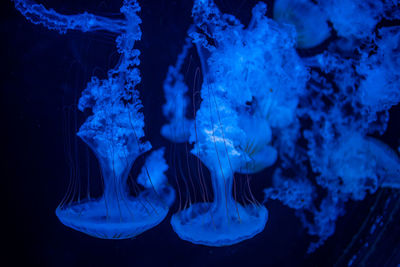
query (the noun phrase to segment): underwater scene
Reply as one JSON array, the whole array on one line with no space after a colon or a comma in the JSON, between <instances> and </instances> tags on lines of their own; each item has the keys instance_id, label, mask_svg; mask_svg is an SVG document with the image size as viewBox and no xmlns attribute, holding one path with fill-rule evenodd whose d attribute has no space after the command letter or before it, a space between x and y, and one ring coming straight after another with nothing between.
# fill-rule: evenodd
<instances>
[{"instance_id":1,"label":"underwater scene","mask_svg":"<svg viewBox=\"0 0 400 267\"><path fill-rule=\"evenodd\" d=\"M4 141L2 148L5 170L2 175L6 190L5 235L12 266L395 266L400 267L400 0L70 0L3 0L0 25L3 35L5 66L1 83L1 99Z\"/></svg>"}]
</instances>

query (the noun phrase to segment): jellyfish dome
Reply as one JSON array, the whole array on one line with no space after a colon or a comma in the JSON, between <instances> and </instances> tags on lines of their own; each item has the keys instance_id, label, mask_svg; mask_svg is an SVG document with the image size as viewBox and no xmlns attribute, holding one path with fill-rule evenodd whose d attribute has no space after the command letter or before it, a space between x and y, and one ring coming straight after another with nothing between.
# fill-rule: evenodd
<instances>
[{"instance_id":1,"label":"jellyfish dome","mask_svg":"<svg viewBox=\"0 0 400 267\"><path fill-rule=\"evenodd\" d=\"M163 156L164 150L160 149L153 152L148 156L139 176L137 183L145 188L135 197L129 196L127 188L127 178L128 174L125 166L122 167L126 173L118 173L115 167L109 167L99 160L102 167L102 172L104 183L104 195L98 199L88 199L74 203L64 203L59 206L56 211L57 216L63 224L76 230L87 234L94 237L106 239L121 239L132 238L157 225L164 219L168 212L170 206L174 200L175 194L173 189L167 185L166 178L164 174L168 167Z\"/></svg>"},{"instance_id":2,"label":"jellyfish dome","mask_svg":"<svg viewBox=\"0 0 400 267\"><path fill-rule=\"evenodd\" d=\"M212 1L195 1L192 14L197 28L190 33L197 48L201 61L204 78L201 93L202 103L196 113L194 125L191 132L190 141L195 145L191 152L203 162L210 172L214 195L213 202L196 203L172 216L171 223L176 233L183 239L193 243L214 246L225 246L234 244L253 237L264 229L268 216L267 210L258 204L243 205L236 201L232 189L235 183L235 173L249 174L258 172L274 164L278 155L277 149L272 143L273 131L286 127L294 121L293 110L297 104L297 88L301 89L305 82L306 76L301 64L295 54L295 32L291 26L279 28L277 23L265 17L266 5L261 3L254 7L252 20L247 29L233 16L221 13ZM292 99L284 99L287 91L292 91ZM282 62L282 53L290 62Z\"/></svg>"},{"instance_id":3,"label":"jellyfish dome","mask_svg":"<svg viewBox=\"0 0 400 267\"><path fill-rule=\"evenodd\" d=\"M56 210L56 215L64 225L92 236L107 239L121 239L133 237L159 224L165 217L174 199L174 190L168 186L163 172L168 168L163 157L163 150L154 151L148 158L138 182L145 188L134 197L129 194L127 181L129 173L133 164L138 157L151 149L150 143L144 140L144 119L141 110L142 106L136 86L141 80L138 68L140 51L133 48L135 42L141 39L141 31L139 25L142 21L137 14L141 9L136 0L125 0L120 10L126 19L110 19L86 13L75 15L62 15L53 10L32 2L17 0L15 4L17 9L30 21L64 33L68 30L79 30L84 32L102 30L118 34L117 41L117 47L121 57L116 67L108 72L108 77L102 80L94 76L83 92L79 102L78 108L82 111L89 108L93 113L79 129L78 135L94 152L100 164L104 191L101 197L94 199L89 197L84 200L62 202Z\"/></svg>"}]
</instances>

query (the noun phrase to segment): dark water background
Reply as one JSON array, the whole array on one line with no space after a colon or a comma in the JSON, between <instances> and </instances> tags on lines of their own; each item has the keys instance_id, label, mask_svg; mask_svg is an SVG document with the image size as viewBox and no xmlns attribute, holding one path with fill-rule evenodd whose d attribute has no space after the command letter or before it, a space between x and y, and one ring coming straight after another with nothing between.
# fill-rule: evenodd
<instances>
[{"instance_id":1,"label":"dark water background","mask_svg":"<svg viewBox=\"0 0 400 267\"><path fill-rule=\"evenodd\" d=\"M179 239L170 226L170 215L177 210L177 203L172 207L169 215L161 224L131 240L102 240L93 238L66 227L60 223L55 215L55 209L66 192L72 169L82 174L88 172L87 165L91 166L91 175L96 176L98 169L94 157L74 134L87 115L76 111L77 100L92 75L105 77L107 70L114 66L118 58L114 42L115 36L105 33L88 33L72 32L62 35L30 23L14 9L12 1L2 0L1 7L2 64L1 93L2 170L0 177L6 191L6 209L1 216L6 225L3 229L3 242L8 248L12 266L20 262L28 266L260 266L333 266L336 262L340 266L346 263L352 254L344 251L366 219L378 195L369 195L364 201L347 203L347 214L339 219L335 235L328 239L324 246L311 255L306 254L307 247L312 238L307 235L293 211L276 202L268 202L269 219L263 232L251 239L230 247L214 248L196 245ZM191 19L192 1L140 0L143 37L136 47L142 51L141 60L142 83L138 86L144 106L146 136L155 148L166 146L168 161L181 158L184 147L173 146L159 134L164 121L161 108L164 101L162 86L169 65L175 63L177 54L181 51ZM121 1L103 0L77 1L46 0L40 2L62 13L71 14L86 11L109 16L119 12ZM366 262L368 266L393 266L400 261L400 228L392 227L387 230ZM235 15L245 24L250 20L252 8L257 1L250 0L215 1L222 11ZM398 105L393 111L388 133L384 136L386 142L393 146L397 145L399 109ZM262 189L271 184L269 170L252 179L252 189L258 200L262 200ZM192 91L200 83L194 79L195 71L201 67L194 48L190 54L192 58L186 79ZM400 216L397 212L394 219L400 225ZM344 254L343 261L337 261Z\"/></svg>"}]
</instances>

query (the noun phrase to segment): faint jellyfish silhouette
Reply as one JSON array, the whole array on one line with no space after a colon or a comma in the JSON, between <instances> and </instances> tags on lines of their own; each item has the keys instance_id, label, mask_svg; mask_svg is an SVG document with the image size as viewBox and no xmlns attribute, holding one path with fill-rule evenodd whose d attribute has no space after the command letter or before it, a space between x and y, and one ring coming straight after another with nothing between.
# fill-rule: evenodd
<instances>
[{"instance_id":1,"label":"faint jellyfish silhouette","mask_svg":"<svg viewBox=\"0 0 400 267\"><path fill-rule=\"evenodd\" d=\"M188 88L184 81L184 76L180 73L182 66L190 48L193 46L191 38L186 38L184 46L180 54L179 55L175 66L170 66L167 73L167 76L164 82L164 94L167 101L163 106L163 114L168 119L168 123L164 125L161 130L161 134L170 141L179 143L188 141L190 136L190 130L193 125L193 120L186 118L187 107L189 103L189 98L185 95L188 91Z\"/></svg>"},{"instance_id":2,"label":"faint jellyfish silhouette","mask_svg":"<svg viewBox=\"0 0 400 267\"><path fill-rule=\"evenodd\" d=\"M297 46L300 48L309 48L314 47L324 42L330 35L330 29L327 23L328 16L320 9L320 7L309 0L276 0L274 4L273 16L276 21L283 23L291 24L295 26L297 34Z\"/></svg>"}]
</instances>

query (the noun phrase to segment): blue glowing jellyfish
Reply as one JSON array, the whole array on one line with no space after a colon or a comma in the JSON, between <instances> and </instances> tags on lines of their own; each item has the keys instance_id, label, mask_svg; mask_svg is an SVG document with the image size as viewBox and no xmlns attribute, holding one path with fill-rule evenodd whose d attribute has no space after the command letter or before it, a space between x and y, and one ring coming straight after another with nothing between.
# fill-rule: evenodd
<instances>
[{"instance_id":1,"label":"blue glowing jellyfish","mask_svg":"<svg viewBox=\"0 0 400 267\"><path fill-rule=\"evenodd\" d=\"M163 157L163 150L154 151L148 158L139 177L138 182L145 188L136 197L130 196L127 181L128 175L135 160L142 154L151 149L150 143L144 140L142 105L135 87L141 80L138 68L140 51L133 48L136 41L141 39L141 31L139 25L141 21L137 14L141 10L136 0L125 0L121 10L126 19L121 20L109 19L86 13L79 15L61 15L40 5L24 1L15 1L17 9L32 22L36 24L42 24L50 29L55 29L64 34L69 28L84 31L105 30L118 33L117 44L118 51L121 55L118 65L108 72L108 77L103 80L93 77L83 92L78 105L80 110L90 109L93 113L79 129L78 135L94 152L101 166L104 189L103 195L97 199L90 198L69 203L62 202L55 212L61 222L67 226L95 237L109 239L121 239L133 237L159 224L165 217L174 199L174 190L167 185L164 173L168 167Z\"/></svg>"},{"instance_id":2,"label":"blue glowing jellyfish","mask_svg":"<svg viewBox=\"0 0 400 267\"><path fill-rule=\"evenodd\" d=\"M214 195L213 202L195 203L188 208L177 213L172 218L171 223L176 233L183 239L193 243L214 246L222 246L231 245L253 237L264 229L267 219L267 210L258 204L243 205L235 201L235 195L232 190L235 186L235 173L249 174L258 172L274 164L278 156L277 148L272 145L273 134L283 128L289 127L295 119L293 109L297 104L297 96L305 84L307 74L295 52L295 32L291 26L279 28L278 24L265 16L266 6L261 3L254 7L252 20L246 29L234 16L220 13L213 1L194 1L193 16L196 28L190 32L201 60L203 75L203 83L201 91L202 102L196 113L194 125L191 130L190 141L195 144L192 153L200 159L210 171ZM286 92L291 92L291 98ZM284 56L288 61L283 61Z\"/></svg>"}]
</instances>

